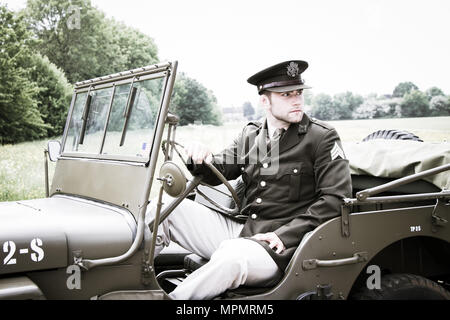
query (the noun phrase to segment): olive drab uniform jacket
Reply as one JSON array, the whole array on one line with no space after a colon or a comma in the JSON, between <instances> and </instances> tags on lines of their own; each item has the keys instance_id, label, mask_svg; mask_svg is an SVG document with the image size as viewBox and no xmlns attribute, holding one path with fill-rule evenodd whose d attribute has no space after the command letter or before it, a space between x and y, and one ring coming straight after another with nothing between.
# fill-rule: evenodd
<instances>
[{"instance_id":1,"label":"olive drab uniform jacket","mask_svg":"<svg viewBox=\"0 0 450 320\"><path fill-rule=\"evenodd\" d=\"M245 197L240 214L248 216L240 236L249 238L258 233L275 232L287 248L280 254L269 248L268 243L256 240L268 251L281 270L285 269L304 235L326 221L339 215L342 199L351 196L351 180L348 162L343 151L340 139L335 129L327 124L310 118L305 113L302 120L299 124L292 124L280 139L267 146L267 123L249 122L231 146L214 156L213 164L219 169L228 180L233 180L241 176L245 184ZM206 183L216 185L221 183L206 166L194 165L190 167L193 174L202 174Z\"/></svg>"}]
</instances>

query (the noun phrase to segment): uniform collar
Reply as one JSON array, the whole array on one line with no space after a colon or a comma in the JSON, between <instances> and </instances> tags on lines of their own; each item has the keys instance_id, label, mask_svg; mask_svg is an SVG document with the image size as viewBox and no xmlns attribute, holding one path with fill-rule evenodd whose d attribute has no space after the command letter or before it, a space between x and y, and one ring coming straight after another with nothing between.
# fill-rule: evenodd
<instances>
[{"instance_id":1,"label":"uniform collar","mask_svg":"<svg viewBox=\"0 0 450 320\"><path fill-rule=\"evenodd\" d=\"M301 122L297 124L291 124L287 130L288 131L292 129L294 126L299 134L303 134L307 132L311 121L309 117L308 117L306 113L304 113ZM259 126L259 130L264 129L268 131L269 137L272 136L272 135L275 130L275 128L270 126L266 118L263 119L265 120L261 122Z\"/></svg>"},{"instance_id":2,"label":"uniform collar","mask_svg":"<svg viewBox=\"0 0 450 320\"><path fill-rule=\"evenodd\" d=\"M279 142L279 153L282 153L286 151L301 142L302 135L306 134L310 126L311 119L304 113L302 119L300 123L291 124L288 129L286 133L282 136ZM265 145L266 141L268 127L267 118L260 124L259 131L257 139L259 145Z\"/></svg>"},{"instance_id":3,"label":"uniform collar","mask_svg":"<svg viewBox=\"0 0 450 320\"><path fill-rule=\"evenodd\" d=\"M305 114L303 114L303 117L300 123L292 124L289 127L287 131L281 139L280 141L279 152L282 153L286 151L299 143L301 139L303 134L306 134L309 128L310 121L309 117Z\"/></svg>"},{"instance_id":4,"label":"uniform collar","mask_svg":"<svg viewBox=\"0 0 450 320\"><path fill-rule=\"evenodd\" d=\"M309 128L310 120L310 119L305 112L301 121L301 122L297 124L299 134L303 134L307 132Z\"/></svg>"}]
</instances>

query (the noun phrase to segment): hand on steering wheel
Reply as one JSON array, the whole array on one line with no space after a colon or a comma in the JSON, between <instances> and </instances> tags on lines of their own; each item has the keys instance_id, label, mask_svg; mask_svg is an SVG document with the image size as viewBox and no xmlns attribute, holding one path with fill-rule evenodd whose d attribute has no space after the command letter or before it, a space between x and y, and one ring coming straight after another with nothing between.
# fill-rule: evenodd
<instances>
[{"instance_id":1,"label":"hand on steering wheel","mask_svg":"<svg viewBox=\"0 0 450 320\"><path fill-rule=\"evenodd\" d=\"M212 154L207 147L201 144L197 143L191 143L186 149L180 144L174 141L170 141L170 143L181 159L186 167L188 167L188 163L180 153L176 147L179 146L186 150L186 154L191 158L195 164L205 164L228 189L235 204L235 208L231 209L220 204L216 202L212 199L203 193L197 188L197 192L207 200L221 211L235 218L240 213L241 207L241 203L239 198L236 192L223 175L212 163L214 158ZM165 155L167 141L162 142L162 149ZM207 184L203 183L201 184L211 187Z\"/></svg>"},{"instance_id":2,"label":"hand on steering wheel","mask_svg":"<svg viewBox=\"0 0 450 320\"><path fill-rule=\"evenodd\" d=\"M212 163L213 157L212 153L206 145L196 142L192 142L187 144L184 148L186 153L189 158L191 158L194 164L202 164L203 162L208 163Z\"/></svg>"}]
</instances>

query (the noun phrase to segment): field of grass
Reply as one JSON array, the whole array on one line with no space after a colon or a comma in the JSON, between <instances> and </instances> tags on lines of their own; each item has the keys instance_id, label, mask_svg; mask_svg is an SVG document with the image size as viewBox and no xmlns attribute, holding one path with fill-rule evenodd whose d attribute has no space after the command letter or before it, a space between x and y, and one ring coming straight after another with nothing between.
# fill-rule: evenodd
<instances>
[{"instance_id":1,"label":"field of grass","mask_svg":"<svg viewBox=\"0 0 450 320\"><path fill-rule=\"evenodd\" d=\"M48 141L44 140L13 145L0 146L0 201L11 201L25 199L41 198L45 196L44 169L44 149ZM415 134L427 142L437 142L450 141L450 117L437 117L435 118L378 119L374 120L359 120L333 121L327 122L336 128L344 142L353 142L360 141L372 132L382 129L397 129L406 130ZM200 141L210 146L212 152L217 152L231 143L234 138L240 131L245 123L230 123L221 127L207 126L185 126L177 129L177 140L182 144L192 140ZM50 181L53 174L55 165L50 162L49 167ZM151 195L156 195L154 190Z\"/></svg>"},{"instance_id":2,"label":"field of grass","mask_svg":"<svg viewBox=\"0 0 450 320\"><path fill-rule=\"evenodd\" d=\"M0 146L0 201L9 201L23 199L29 199L45 197L44 164L44 147L45 149L48 141L35 141L12 145ZM49 175L51 179L56 164L49 162Z\"/></svg>"},{"instance_id":3,"label":"field of grass","mask_svg":"<svg viewBox=\"0 0 450 320\"><path fill-rule=\"evenodd\" d=\"M373 132L385 129L393 129L404 130L413 133L426 142L439 142L450 141L450 117L432 117L428 118L414 118L392 119L355 120L333 121L327 122L337 129L343 141L348 142L356 142L361 140Z\"/></svg>"}]
</instances>

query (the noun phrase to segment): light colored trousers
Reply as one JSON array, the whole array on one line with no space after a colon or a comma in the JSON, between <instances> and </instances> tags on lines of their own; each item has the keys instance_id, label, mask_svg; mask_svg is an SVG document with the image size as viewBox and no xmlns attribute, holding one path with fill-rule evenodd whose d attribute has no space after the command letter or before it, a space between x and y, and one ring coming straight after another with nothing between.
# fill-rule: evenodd
<instances>
[{"instance_id":1,"label":"light colored trousers","mask_svg":"<svg viewBox=\"0 0 450 320\"><path fill-rule=\"evenodd\" d=\"M169 296L173 299L182 300L198 300L214 298L229 289L234 289L242 285L254 286L273 285L282 273L274 261L264 248L256 242L248 239L238 238L243 225L228 218L196 202L185 198L180 204L159 227L155 254L159 254L164 247L169 245L170 241L174 241L187 250L211 261L189 275ZM156 200L149 207L146 222L149 223L153 218L156 211ZM166 205L173 201L172 197L165 196L162 202Z\"/></svg>"}]
</instances>

